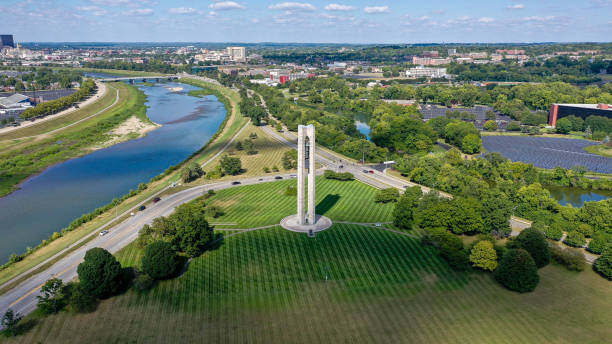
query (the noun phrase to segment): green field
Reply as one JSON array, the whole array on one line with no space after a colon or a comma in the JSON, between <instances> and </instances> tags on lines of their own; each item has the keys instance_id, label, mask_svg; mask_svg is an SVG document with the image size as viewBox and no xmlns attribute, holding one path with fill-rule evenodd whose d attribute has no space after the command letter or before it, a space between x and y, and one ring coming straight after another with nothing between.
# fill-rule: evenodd
<instances>
[{"instance_id":1,"label":"green field","mask_svg":"<svg viewBox=\"0 0 612 344\"><path fill-rule=\"evenodd\" d=\"M273 182L221 190L206 202L220 207L225 214L215 219L210 219L211 223L235 223L235 226L217 226L225 228L250 228L280 223L283 218L296 212L296 196L286 196L285 191L288 185L296 186L296 179L291 179L278 182ZM380 204L374 203L376 189L357 181L343 181L329 180L322 177L317 177L316 194L317 213L328 217L335 221L347 221L360 223L367 222L384 222L391 221L392 204Z\"/></svg>"},{"instance_id":2,"label":"green field","mask_svg":"<svg viewBox=\"0 0 612 344\"><path fill-rule=\"evenodd\" d=\"M43 319L31 331L15 340L24 343L64 343L68 337L71 343L177 343L214 342L293 343L379 342L450 343L605 343L612 335L610 326L612 301L609 282L589 271L578 274L568 272L559 266L548 266L540 271L542 281L534 293L522 294L507 291L493 280L489 273L457 273L450 269L432 247L423 247L416 239L379 228L337 224L314 239L276 227L237 234L225 239L221 245L192 261L187 272L177 279L163 282L143 295L133 291L102 302L93 314L73 315L66 312ZM138 261L138 250L129 247L119 255L123 264L132 265Z\"/></svg>"}]
</instances>

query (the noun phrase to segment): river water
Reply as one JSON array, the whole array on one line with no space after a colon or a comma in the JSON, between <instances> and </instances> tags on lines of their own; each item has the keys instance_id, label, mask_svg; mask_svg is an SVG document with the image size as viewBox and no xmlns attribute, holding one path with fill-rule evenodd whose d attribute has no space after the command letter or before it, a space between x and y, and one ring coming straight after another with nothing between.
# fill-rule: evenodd
<instances>
[{"instance_id":1,"label":"river water","mask_svg":"<svg viewBox=\"0 0 612 344\"><path fill-rule=\"evenodd\" d=\"M170 166L179 163L203 146L215 133L225 117L226 111L224 105L213 96L198 98L187 95L190 90L199 89L193 86L172 82L139 87L147 96L147 114L150 119L162 126L142 138L121 143L53 166L24 182L17 191L0 199L0 262L5 262L11 253L23 253L28 246L33 247L80 216L108 203L115 197L120 197L144 182L161 173ZM181 87L184 91L172 92L170 87Z\"/></svg>"}]
</instances>

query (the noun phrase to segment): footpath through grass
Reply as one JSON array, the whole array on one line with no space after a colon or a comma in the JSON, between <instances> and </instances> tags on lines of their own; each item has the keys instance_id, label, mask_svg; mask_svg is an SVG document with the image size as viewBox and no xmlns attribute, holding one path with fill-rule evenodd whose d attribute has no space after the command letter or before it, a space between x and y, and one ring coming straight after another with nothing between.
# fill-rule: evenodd
<instances>
[{"instance_id":1,"label":"footpath through grass","mask_svg":"<svg viewBox=\"0 0 612 344\"><path fill-rule=\"evenodd\" d=\"M450 269L434 248L422 246L416 239L377 228L343 224L337 224L312 239L305 235L274 228L242 233L226 238L220 246L191 261L188 271L181 277L160 283L144 295L131 291L103 302L93 314L73 315L65 312L43 319L26 334L7 342L37 343L65 343L67 337L71 343L191 343L214 342L291 343L584 343L606 343L611 338L612 300L609 282L591 272L571 273L559 266L549 266L539 271L542 281L534 293L522 294L511 292L498 285L488 273L457 273ZM138 265L138 250L128 246L119 256L124 265Z\"/></svg>"}]
</instances>

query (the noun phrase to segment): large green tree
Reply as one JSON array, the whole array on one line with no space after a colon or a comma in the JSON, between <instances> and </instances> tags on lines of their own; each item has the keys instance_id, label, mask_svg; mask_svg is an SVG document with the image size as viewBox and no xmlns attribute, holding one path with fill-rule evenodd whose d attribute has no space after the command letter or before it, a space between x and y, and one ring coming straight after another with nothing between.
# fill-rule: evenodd
<instances>
[{"instance_id":1,"label":"large green tree","mask_svg":"<svg viewBox=\"0 0 612 344\"><path fill-rule=\"evenodd\" d=\"M530 254L538 268L540 268L550 263L551 255L549 245L544 234L540 231L534 228L529 228L522 231L517 237L515 241L517 247L526 250Z\"/></svg>"},{"instance_id":2,"label":"large green tree","mask_svg":"<svg viewBox=\"0 0 612 344\"><path fill-rule=\"evenodd\" d=\"M11 336L15 336L19 333L18 325L22 318L21 314L18 313L9 308L4 314L2 318L1 325L5 328L4 331L7 335Z\"/></svg>"},{"instance_id":3,"label":"large green tree","mask_svg":"<svg viewBox=\"0 0 612 344\"><path fill-rule=\"evenodd\" d=\"M41 288L40 295L37 296L38 302L38 307L43 314L57 313L64 305L64 296L63 292L64 286L62 280L57 278L52 278L47 281Z\"/></svg>"},{"instance_id":4,"label":"large green tree","mask_svg":"<svg viewBox=\"0 0 612 344\"><path fill-rule=\"evenodd\" d=\"M419 199L422 195L421 187L415 186L406 189L404 193L400 198L394 208L393 215L393 221L396 226L402 229L412 229L413 224L414 220L414 211L418 205Z\"/></svg>"},{"instance_id":5,"label":"large green tree","mask_svg":"<svg viewBox=\"0 0 612 344\"><path fill-rule=\"evenodd\" d=\"M603 276L612 281L612 245L608 245L606 249L604 250L602 254L595 262L593 266L594 270L601 274Z\"/></svg>"},{"instance_id":6,"label":"large green tree","mask_svg":"<svg viewBox=\"0 0 612 344\"><path fill-rule=\"evenodd\" d=\"M236 175L241 173L242 169L241 161L239 157L231 157L227 155L224 155L221 160L220 163L221 168L223 172L224 173L230 175Z\"/></svg>"},{"instance_id":7,"label":"large green tree","mask_svg":"<svg viewBox=\"0 0 612 344\"><path fill-rule=\"evenodd\" d=\"M530 254L526 251L522 249L509 249L503 256L494 274L496 280L507 288L521 293L533 291L539 282L539 277L536 264Z\"/></svg>"},{"instance_id":8,"label":"large green tree","mask_svg":"<svg viewBox=\"0 0 612 344\"><path fill-rule=\"evenodd\" d=\"M104 249L96 247L87 251L83 262L78 266L77 270L82 291L87 294L97 298L104 298L116 294L123 286L124 280L121 266L114 256Z\"/></svg>"},{"instance_id":9,"label":"large green tree","mask_svg":"<svg viewBox=\"0 0 612 344\"><path fill-rule=\"evenodd\" d=\"M144 273L155 279L159 280L168 278L174 275L178 267L179 262L178 257L171 244L164 241L156 241L146 246L142 260L142 268Z\"/></svg>"},{"instance_id":10,"label":"large green tree","mask_svg":"<svg viewBox=\"0 0 612 344\"><path fill-rule=\"evenodd\" d=\"M478 267L482 269L490 271L494 271L497 267L497 254L492 243L486 240L480 241L472 248L469 259L473 266Z\"/></svg>"},{"instance_id":11,"label":"large green tree","mask_svg":"<svg viewBox=\"0 0 612 344\"><path fill-rule=\"evenodd\" d=\"M201 252L205 245L209 243L213 238L213 227L206 221L205 214L205 204L199 200L194 202L186 203L176 208L175 213L171 215L170 219L174 225L176 232L172 239L172 243L176 249L186 253L190 256L194 256Z\"/></svg>"}]
</instances>

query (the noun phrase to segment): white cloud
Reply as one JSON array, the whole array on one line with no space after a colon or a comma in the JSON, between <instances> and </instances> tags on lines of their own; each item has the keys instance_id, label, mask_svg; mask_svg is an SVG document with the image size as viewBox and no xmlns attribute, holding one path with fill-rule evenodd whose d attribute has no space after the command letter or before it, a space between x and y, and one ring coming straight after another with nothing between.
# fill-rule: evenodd
<instances>
[{"instance_id":1,"label":"white cloud","mask_svg":"<svg viewBox=\"0 0 612 344\"><path fill-rule=\"evenodd\" d=\"M282 2L284 3L279 3L271 5L268 7L269 9L278 10L295 11L299 10L306 11L313 11L317 9L310 3L287 2Z\"/></svg>"},{"instance_id":2,"label":"white cloud","mask_svg":"<svg viewBox=\"0 0 612 344\"><path fill-rule=\"evenodd\" d=\"M246 7L236 2L232 1L220 1L209 5L209 9L210 8L214 10L221 10L219 11L228 10L244 10L247 8Z\"/></svg>"},{"instance_id":3,"label":"white cloud","mask_svg":"<svg viewBox=\"0 0 612 344\"><path fill-rule=\"evenodd\" d=\"M193 14L197 12L197 10L193 8L187 7L180 7L178 8L172 8L168 9L169 14L170 13L177 14Z\"/></svg>"},{"instance_id":4,"label":"white cloud","mask_svg":"<svg viewBox=\"0 0 612 344\"><path fill-rule=\"evenodd\" d=\"M145 8L141 9L134 9L127 11L122 12L123 15L130 16L148 16L153 14L153 10L149 8Z\"/></svg>"},{"instance_id":5,"label":"white cloud","mask_svg":"<svg viewBox=\"0 0 612 344\"><path fill-rule=\"evenodd\" d=\"M116 6L137 7L138 7L145 4L150 4L152 0L90 0L92 3L101 5Z\"/></svg>"},{"instance_id":6,"label":"white cloud","mask_svg":"<svg viewBox=\"0 0 612 344\"><path fill-rule=\"evenodd\" d=\"M506 6L507 9L518 10L526 8L524 4L516 4L514 5L510 5Z\"/></svg>"},{"instance_id":7,"label":"white cloud","mask_svg":"<svg viewBox=\"0 0 612 344\"><path fill-rule=\"evenodd\" d=\"M520 19L523 21L541 22L552 21L550 20L555 20L558 18L555 16L527 16L529 17L524 17Z\"/></svg>"},{"instance_id":8,"label":"white cloud","mask_svg":"<svg viewBox=\"0 0 612 344\"><path fill-rule=\"evenodd\" d=\"M107 14L108 12L104 9L97 6L81 6L76 8L79 11L86 12L90 12L92 15L97 16L103 16Z\"/></svg>"},{"instance_id":9,"label":"white cloud","mask_svg":"<svg viewBox=\"0 0 612 344\"><path fill-rule=\"evenodd\" d=\"M483 23L490 23L495 21L495 19L490 17L482 17L478 19L478 22Z\"/></svg>"},{"instance_id":10,"label":"white cloud","mask_svg":"<svg viewBox=\"0 0 612 344\"><path fill-rule=\"evenodd\" d=\"M428 16L423 16L415 18L415 20L420 21L425 21L430 19L430 17Z\"/></svg>"},{"instance_id":11,"label":"white cloud","mask_svg":"<svg viewBox=\"0 0 612 344\"><path fill-rule=\"evenodd\" d=\"M364 8L364 12L371 14L388 13L389 11L389 6L374 6L370 7L366 7Z\"/></svg>"},{"instance_id":12,"label":"white cloud","mask_svg":"<svg viewBox=\"0 0 612 344\"><path fill-rule=\"evenodd\" d=\"M357 9L358 8L349 5L345 5L332 3L325 6L325 10L332 11L353 11Z\"/></svg>"}]
</instances>

